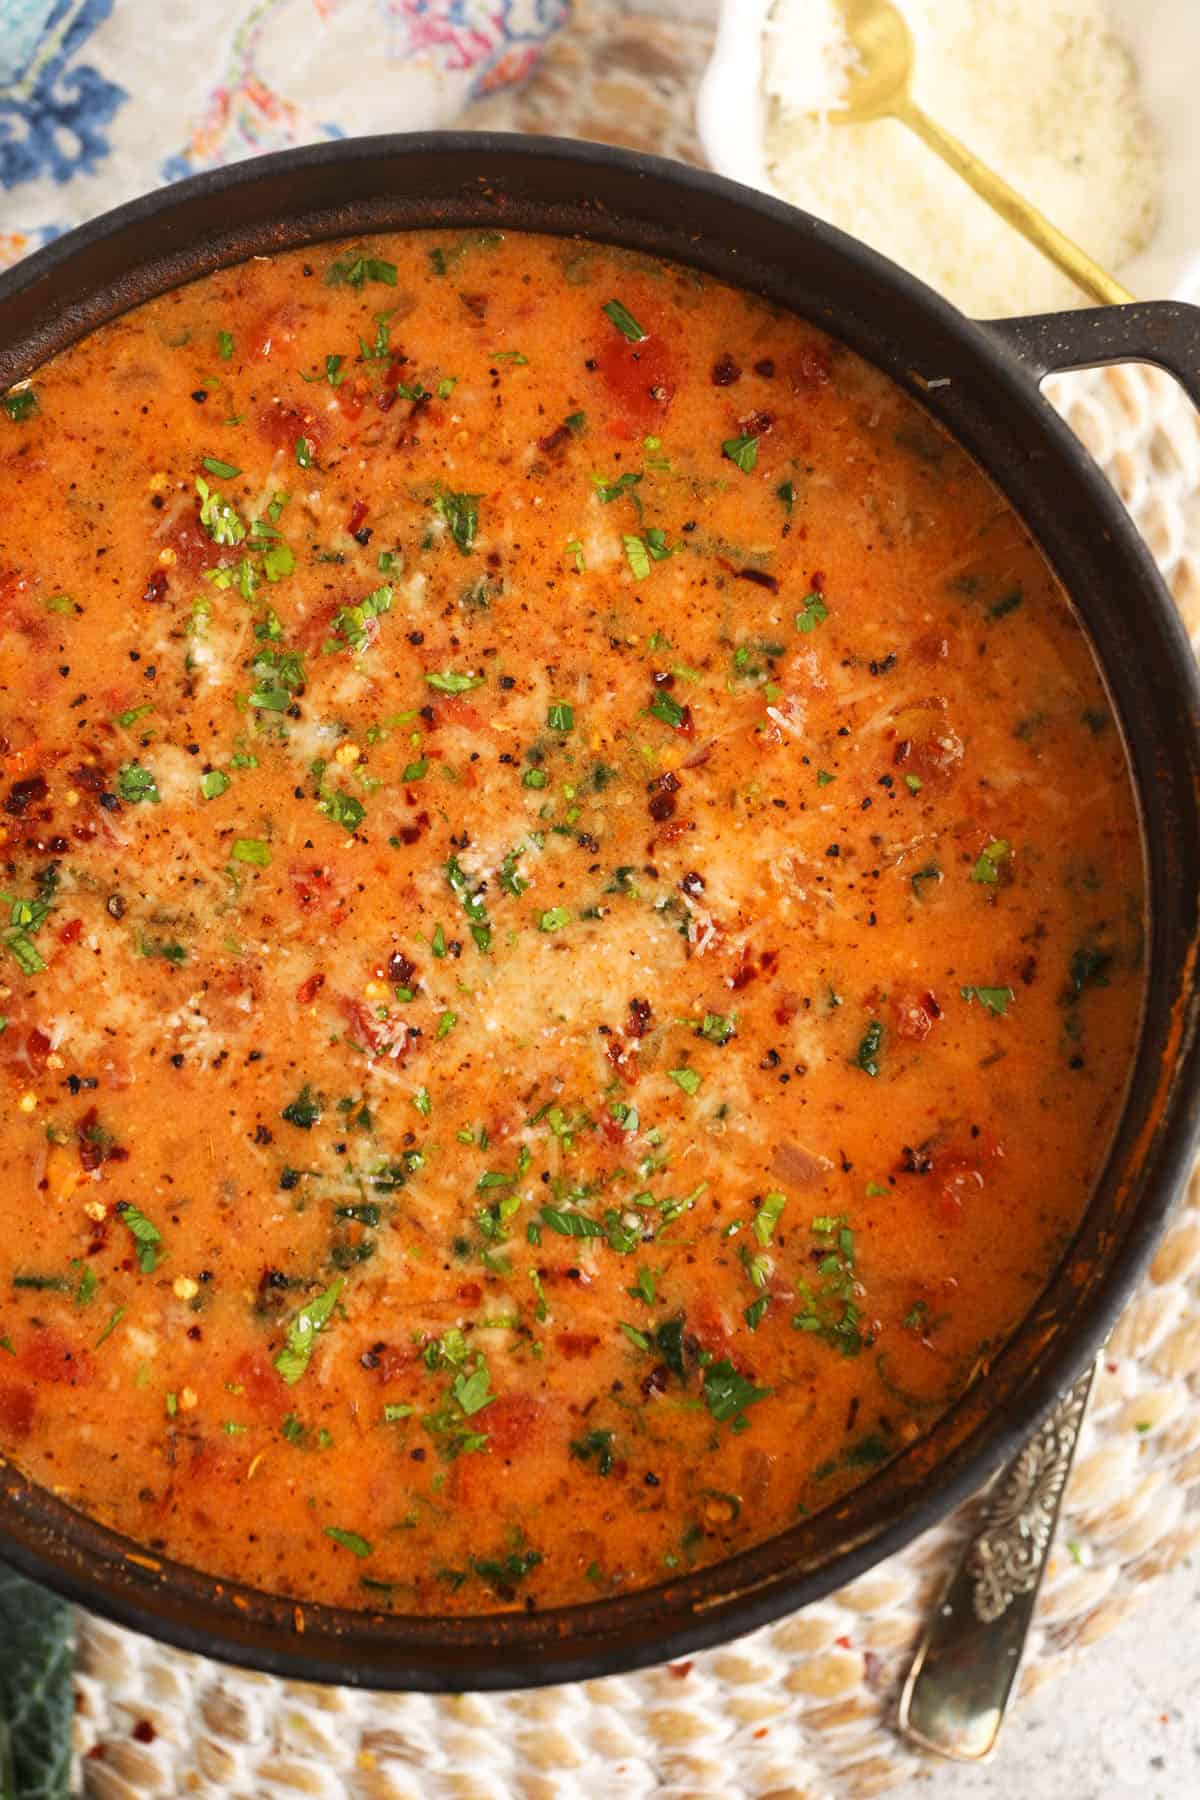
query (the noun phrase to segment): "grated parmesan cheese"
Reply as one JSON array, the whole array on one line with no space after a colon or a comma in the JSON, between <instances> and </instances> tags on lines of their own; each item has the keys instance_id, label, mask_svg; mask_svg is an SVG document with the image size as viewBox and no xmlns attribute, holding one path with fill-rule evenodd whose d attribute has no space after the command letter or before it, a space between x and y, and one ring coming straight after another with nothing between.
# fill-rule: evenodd
<instances>
[{"instance_id":1,"label":"grated parmesan cheese","mask_svg":"<svg viewBox=\"0 0 1200 1800\"><path fill-rule=\"evenodd\" d=\"M1115 32L1104 0L898 0L914 38L913 99L1114 274L1148 243L1156 227L1161 197L1160 151L1143 103L1132 56ZM824 116L843 101L854 60L834 0L776 0L765 34L766 158L772 181L783 196L858 237L924 279L967 312L985 316L1087 304L1079 289L997 215L905 126L889 118L862 125L837 125Z\"/></svg>"}]
</instances>

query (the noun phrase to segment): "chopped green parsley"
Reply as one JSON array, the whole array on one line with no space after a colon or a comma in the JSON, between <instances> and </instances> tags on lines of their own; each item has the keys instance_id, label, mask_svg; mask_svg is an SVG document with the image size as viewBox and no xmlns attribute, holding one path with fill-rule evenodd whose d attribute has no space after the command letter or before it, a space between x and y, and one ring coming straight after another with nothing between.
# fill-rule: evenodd
<instances>
[{"instance_id":1,"label":"chopped green parsley","mask_svg":"<svg viewBox=\"0 0 1200 1800\"><path fill-rule=\"evenodd\" d=\"M121 1221L129 1230L134 1240L137 1259L143 1273L150 1274L155 1271L162 1239L159 1230L136 1206L126 1202L118 1202L115 1209Z\"/></svg>"},{"instance_id":2,"label":"chopped green parsley","mask_svg":"<svg viewBox=\"0 0 1200 1800\"><path fill-rule=\"evenodd\" d=\"M479 501L484 497L480 494L457 493L441 488L434 494L434 511L446 522L453 540L460 553L465 556L473 549L478 528Z\"/></svg>"},{"instance_id":3,"label":"chopped green parsley","mask_svg":"<svg viewBox=\"0 0 1200 1800\"><path fill-rule=\"evenodd\" d=\"M644 341L648 334L619 299L612 298L600 309L621 334L630 342L635 343Z\"/></svg>"},{"instance_id":4,"label":"chopped green parsley","mask_svg":"<svg viewBox=\"0 0 1200 1800\"><path fill-rule=\"evenodd\" d=\"M161 799L153 774L135 761L121 765L117 778L117 791L125 802L133 804L146 802L159 803Z\"/></svg>"},{"instance_id":5,"label":"chopped green parsley","mask_svg":"<svg viewBox=\"0 0 1200 1800\"><path fill-rule=\"evenodd\" d=\"M971 879L975 883L993 885L998 882L1000 865L1008 859L1011 853L1011 845L1007 839L995 839L986 845L972 870Z\"/></svg>"},{"instance_id":6,"label":"chopped green parsley","mask_svg":"<svg viewBox=\"0 0 1200 1800\"><path fill-rule=\"evenodd\" d=\"M744 435L722 441L722 456L732 462L744 473L752 473L756 466L758 451L758 438L753 435Z\"/></svg>"},{"instance_id":7,"label":"chopped green parsley","mask_svg":"<svg viewBox=\"0 0 1200 1800\"><path fill-rule=\"evenodd\" d=\"M274 1360L274 1367L288 1386L294 1385L307 1370L317 1336L327 1326L336 1306L344 1284L340 1276L327 1289L298 1311L288 1325L284 1346Z\"/></svg>"},{"instance_id":8,"label":"chopped green parsley","mask_svg":"<svg viewBox=\"0 0 1200 1800\"><path fill-rule=\"evenodd\" d=\"M484 685L486 678L483 674L465 675L450 671L425 673L424 679L429 686L437 691L449 694L459 694Z\"/></svg>"},{"instance_id":9,"label":"chopped green parsley","mask_svg":"<svg viewBox=\"0 0 1200 1800\"><path fill-rule=\"evenodd\" d=\"M755 1386L738 1372L728 1358L723 1358L709 1365L704 1374L704 1398L713 1419L719 1423L731 1419L735 1431L746 1427L745 1409L769 1396L774 1390Z\"/></svg>"},{"instance_id":10,"label":"chopped green parsley","mask_svg":"<svg viewBox=\"0 0 1200 1800\"><path fill-rule=\"evenodd\" d=\"M795 616L795 630L801 634L810 634L828 618L828 610L822 595L814 590L805 596Z\"/></svg>"},{"instance_id":11,"label":"chopped green parsley","mask_svg":"<svg viewBox=\"0 0 1200 1800\"><path fill-rule=\"evenodd\" d=\"M977 1000L986 1011L998 1016L1004 1016L1009 1005L1015 997L1013 989L1007 986L1002 987L996 986L989 987L963 986L960 990L961 997L970 1004Z\"/></svg>"}]
</instances>

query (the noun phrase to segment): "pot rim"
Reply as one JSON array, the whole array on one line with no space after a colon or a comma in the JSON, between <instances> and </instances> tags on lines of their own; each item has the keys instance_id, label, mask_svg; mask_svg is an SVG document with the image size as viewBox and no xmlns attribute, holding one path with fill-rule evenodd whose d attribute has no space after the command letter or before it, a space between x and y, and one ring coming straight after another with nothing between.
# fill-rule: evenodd
<instances>
[{"instance_id":1,"label":"pot rim","mask_svg":"<svg viewBox=\"0 0 1200 1800\"><path fill-rule=\"evenodd\" d=\"M1154 1181L1130 1200L1120 1241L1089 1295L1007 1407L993 1405L955 1442L948 1423L986 1389L1035 1318L1036 1303L987 1375L915 1447L815 1520L852 1516L849 1536L832 1555L784 1554L803 1526L681 1579L585 1605L461 1618L351 1613L253 1593L142 1552L125 1540L19 1478L0 1497L0 1554L23 1572L123 1624L193 1651L290 1677L436 1692L536 1686L629 1670L686 1654L749 1631L826 1594L897 1550L975 1491L1022 1443L1096 1350L1145 1267L1191 1155L1197 1132L1198 1010L1194 908L1189 945L1180 944L1174 1046L1140 1145ZM1200 774L1200 685L1186 636L1147 549L1116 495L1007 343L866 247L777 199L687 165L593 143L498 133L443 132L350 139L275 153L200 175L128 202L44 247L0 278L0 332L6 307L31 298L48 316L44 334L19 322L17 359L35 367L64 314L54 312L54 289L90 251L148 227L166 235L158 264L181 253L195 260L190 274L135 293L129 305L243 256L216 246L216 261L196 264L197 244L172 241L171 224L197 201L232 199L284 177L305 188L305 178L397 160L468 158L482 187L447 222L464 225L499 184L488 165L513 161L536 180L562 164L579 182L608 175L687 200L722 202L785 243L818 245L865 279L911 305L991 383L1003 386L1041 448L1069 467L1097 527L1125 567L1150 614L1175 687L1177 754ZM872 1517L870 1501L887 1475L939 1438L951 1441L923 1483L903 1488L891 1518ZM634 217L581 201L580 234L605 243L637 242ZM305 234L288 228L309 216L297 208L271 212L285 248L326 237L407 227L377 224ZM698 238L657 254L703 268L725 253ZM868 353L868 358L937 413L935 396ZM851 308L812 320L836 337ZM96 328L103 318L85 316L67 342ZM0 340L0 386L13 359ZM1035 526L1017 510L1057 570ZM1094 1192L1108 1182L1112 1152Z\"/></svg>"}]
</instances>

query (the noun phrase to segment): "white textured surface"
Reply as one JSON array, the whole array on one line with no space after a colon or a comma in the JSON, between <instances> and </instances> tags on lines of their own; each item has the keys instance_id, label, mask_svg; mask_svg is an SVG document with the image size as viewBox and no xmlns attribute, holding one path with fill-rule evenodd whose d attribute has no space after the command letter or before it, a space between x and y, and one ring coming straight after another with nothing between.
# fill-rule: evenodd
<instances>
[{"instance_id":1,"label":"white textured surface","mask_svg":"<svg viewBox=\"0 0 1200 1800\"><path fill-rule=\"evenodd\" d=\"M905 1789L917 1800L1061 1800L1193 1800L1200 1791L1200 1567L1187 1562L1155 1586L1153 1603L1088 1651L1063 1678L1020 1706L1008 1721L995 1761L979 1769L944 1763L923 1769Z\"/></svg>"}]
</instances>

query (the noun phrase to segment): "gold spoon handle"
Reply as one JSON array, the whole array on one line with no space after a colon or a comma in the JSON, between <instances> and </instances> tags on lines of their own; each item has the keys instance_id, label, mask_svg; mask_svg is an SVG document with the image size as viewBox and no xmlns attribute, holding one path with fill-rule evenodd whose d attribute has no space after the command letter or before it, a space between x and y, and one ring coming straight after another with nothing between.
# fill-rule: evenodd
<instances>
[{"instance_id":1,"label":"gold spoon handle","mask_svg":"<svg viewBox=\"0 0 1200 1800\"><path fill-rule=\"evenodd\" d=\"M1046 219L1044 215L905 95L892 107L893 115L911 129L976 191L993 209L1094 299L1106 304L1130 303L1135 297L1104 271L1087 253Z\"/></svg>"},{"instance_id":2,"label":"gold spoon handle","mask_svg":"<svg viewBox=\"0 0 1200 1800\"><path fill-rule=\"evenodd\" d=\"M1080 1377L997 1481L988 1497L980 1521L928 1623L901 1696L897 1720L902 1731L920 1746L956 1760L982 1762L991 1757L1014 1684L1050 1551L1095 1372L1095 1364Z\"/></svg>"}]
</instances>

